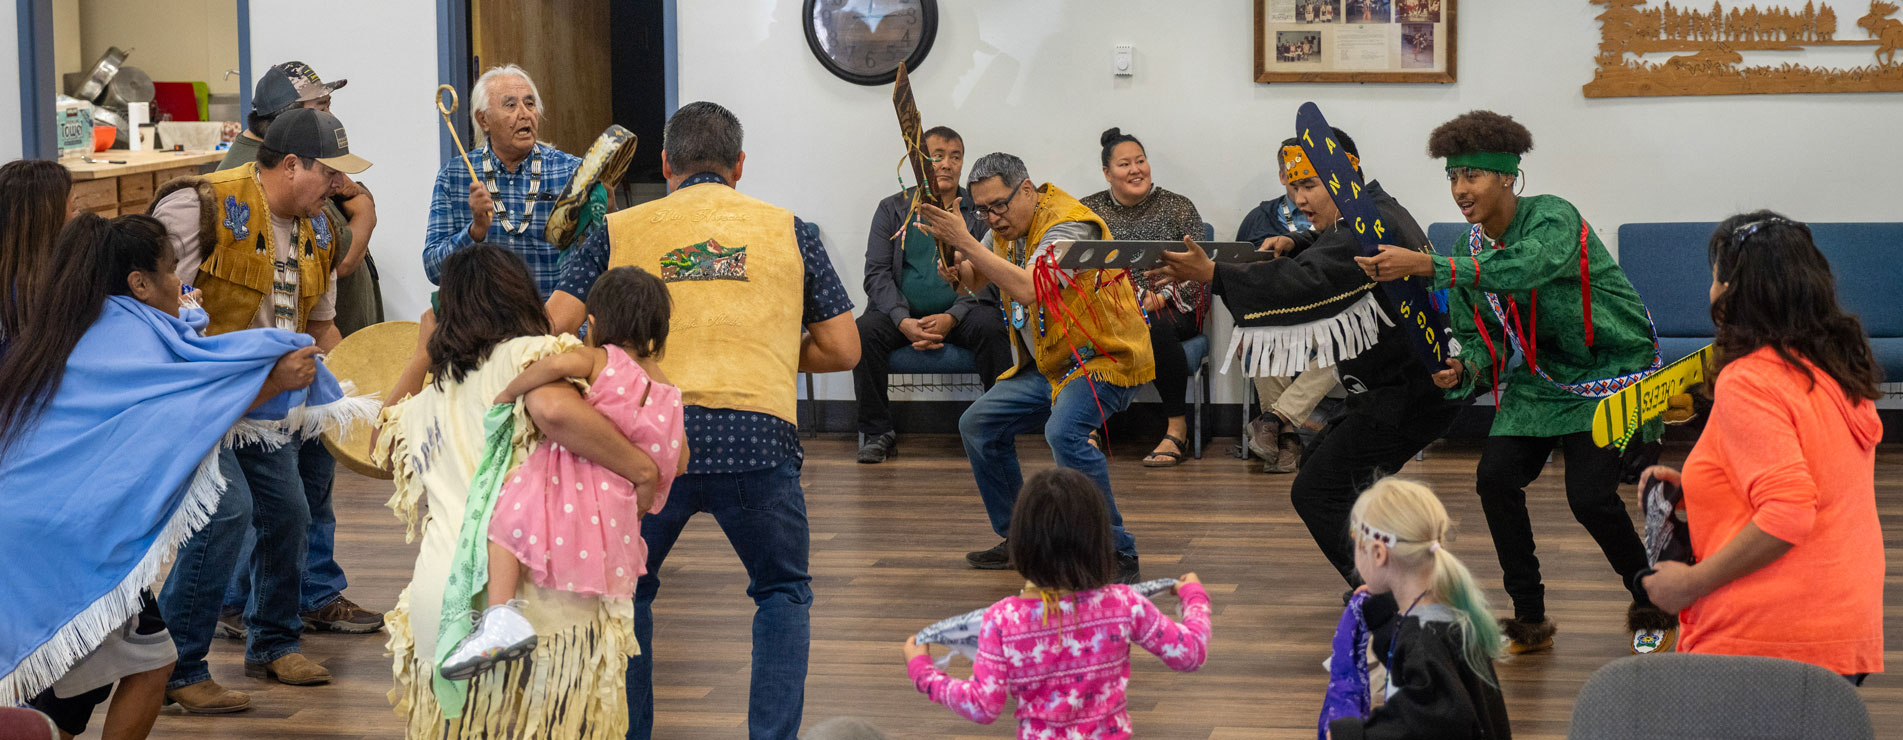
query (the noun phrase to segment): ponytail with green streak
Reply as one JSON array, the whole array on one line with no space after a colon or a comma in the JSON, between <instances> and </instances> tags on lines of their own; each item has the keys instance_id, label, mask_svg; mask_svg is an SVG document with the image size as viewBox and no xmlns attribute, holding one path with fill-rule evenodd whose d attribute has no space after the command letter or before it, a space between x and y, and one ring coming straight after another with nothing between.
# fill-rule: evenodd
<instances>
[{"instance_id":1,"label":"ponytail with green streak","mask_svg":"<svg viewBox=\"0 0 1903 740\"><path fill-rule=\"evenodd\" d=\"M1409 569L1430 569L1429 590L1435 601L1451 608L1462 639L1464 657L1475 674L1497 687L1489 662L1504 658L1500 627L1490 608L1484 591L1478 587L1469 569L1444 546L1450 535L1451 522L1445 508L1431 490L1421 483L1390 477L1378 481L1360 495L1350 514L1351 532L1356 538L1373 537L1389 548L1390 558L1398 567Z\"/></svg>"},{"instance_id":2,"label":"ponytail with green streak","mask_svg":"<svg viewBox=\"0 0 1903 740\"><path fill-rule=\"evenodd\" d=\"M1497 687L1492 671L1486 669L1490 662L1504 657L1501 629L1488 604L1485 593L1477 586L1469 569L1447 549L1440 547L1433 550L1433 572L1430 588L1435 598L1453 611L1462 638L1464 658L1476 675Z\"/></svg>"}]
</instances>

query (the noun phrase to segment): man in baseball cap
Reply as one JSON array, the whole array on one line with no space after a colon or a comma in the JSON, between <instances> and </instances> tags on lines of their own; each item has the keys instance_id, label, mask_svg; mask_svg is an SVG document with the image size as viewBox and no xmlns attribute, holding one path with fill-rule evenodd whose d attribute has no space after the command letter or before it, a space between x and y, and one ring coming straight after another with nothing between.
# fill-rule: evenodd
<instances>
[{"instance_id":1,"label":"man in baseball cap","mask_svg":"<svg viewBox=\"0 0 1903 740\"><path fill-rule=\"evenodd\" d=\"M334 324L341 337L383 320L382 302L370 245L377 223L376 205L366 185L341 175L324 208L324 232L330 236L336 292ZM305 63L294 61L271 66L256 82L247 130L234 138L218 170L230 170L255 162L272 123L291 109L310 108L329 113L332 92L345 86L346 80L324 81ZM362 608L343 595L347 578L334 556L334 522L324 520L312 522L300 612L307 629L372 635L382 629L382 614ZM247 633L242 614L251 594L249 560L253 540L248 536L239 554L239 570L226 594L216 634L242 640ZM333 462L321 443L308 443L299 468L315 498L327 495Z\"/></svg>"},{"instance_id":2,"label":"man in baseball cap","mask_svg":"<svg viewBox=\"0 0 1903 740\"><path fill-rule=\"evenodd\" d=\"M312 68L299 60L272 65L257 81L253 92L246 130L233 140L227 154L218 169L229 169L256 159L257 148L264 138L275 119L285 112L298 107L329 111L331 94L346 85L348 80L322 81Z\"/></svg>"},{"instance_id":3,"label":"man in baseball cap","mask_svg":"<svg viewBox=\"0 0 1903 740\"><path fill-rule=\"evenodd\" d=\"M252 105L253 114L267 116L277 115L299 103L325 102L325 105L308 107L328 108L326 99L335 91L346 86L348 81L343 79L324 82L310 66L300 61L293 61L273 65L259 80L253 92Z\"/></svg>"},{"instance_id":4,"label":"man in baseball cap","mask_svg":"<svg viewBox=\"0 0 1903 740\"><path fill-rule=\"evenodd\" d=\"M349 152L347 135L341 122L331 113L314 109L300 108L285 112L274 122L263 141L262 148L321 163L342 174L357 174L371 167L371 162Z\"/></svg>"},{"instance_id":5,"label":"man in baseball cap","mask_svg":"<svg viewBox=\"0 0 1903 740\"><path fill-rule=\"evenodd\" d=\"M328 197L371 163L351 153L344 126L329 112L295 107L279 115L266 134L254 162L203 176L173 179L155 193L151 215L165 225L180 281L199 290L208 317L207 336L260 327L306 333L326 352L341 339L337 325L336 235L323 214ZM240 442L221 454L220 466L233 483L208 522L180 548L180 561L198 565L174 569L158 602L179 656L167 684L167 698L193 713L227 713L249 708L251 697L212 681L205 659L248 531L256 528L255 544L248 559L251 591L244 617L245 674L299 687L331 681L330 671L300 653L301 634L315 621L342 601L342 571L337 571L331 604L311 603L306 566L312 537L324 538L335 530L329 483L331 460L307 443L276 446ZM365 631L374 631L382 616L370 613Z\"/></svg>"}]
</instances>

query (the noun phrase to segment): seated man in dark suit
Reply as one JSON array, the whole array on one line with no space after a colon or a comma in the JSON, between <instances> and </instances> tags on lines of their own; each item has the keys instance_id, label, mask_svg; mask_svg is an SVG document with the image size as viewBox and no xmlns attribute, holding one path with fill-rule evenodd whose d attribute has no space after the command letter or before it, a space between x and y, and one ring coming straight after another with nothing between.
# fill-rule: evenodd
<instances>
[{"instance_id":1,"label":"seated man in dark suit","mask_svg":"<svg viewBox=\"0 0 1903 740\"><path fill-rule=\"evenodd\" d=\"M938 243L907 216L916 188L909 188L882 200L877 206L869 232L864 282L868 308L857 320L862 346L861 359L854 371L859 430L867 440L857 455L860 463L878 463L895 454L897 437L890 416L888 392L888 357L894 349L933 350L950 343L974 353L978 372L985 389L1011 365L1011 352L995 286L974 294L946 281L938 270ZM974 238L981 238L987 228L965 189L959 187L965 149L959 133L942 126L926 130L922 140L933 163L929 173L934 193L955 193L961 200L964 220Z\"/></svg>"}]
</instances>

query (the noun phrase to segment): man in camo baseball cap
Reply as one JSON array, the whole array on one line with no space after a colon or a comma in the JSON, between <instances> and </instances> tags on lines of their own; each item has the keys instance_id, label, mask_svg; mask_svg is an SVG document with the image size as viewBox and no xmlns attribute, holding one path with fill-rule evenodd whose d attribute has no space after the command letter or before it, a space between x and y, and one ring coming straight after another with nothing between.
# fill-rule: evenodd
<instances>
[{"instance_id":1,"label":"man in camo baseball cap","mask_svg":"<svg viewBox=\"0 0 1903 740\"><path fill-rule=\"evenodd\" d=\"M325 98L348 83L346 79L324 82L310 66L300 61L291 61L274 65L259 78L252 97L252 111L254 115L268 118L281 113L295 105ZM321 109L328 106L315 106Z\"/></svg>"}]
</instances>

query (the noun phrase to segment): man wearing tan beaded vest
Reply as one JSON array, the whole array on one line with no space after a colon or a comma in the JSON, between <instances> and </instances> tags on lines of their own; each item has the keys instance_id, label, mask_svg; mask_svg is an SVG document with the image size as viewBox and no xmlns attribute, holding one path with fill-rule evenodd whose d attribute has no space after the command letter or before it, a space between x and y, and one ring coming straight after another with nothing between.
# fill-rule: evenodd
<instances>
[{"instance_id":1,"label":"man wearing tan beaded vest","mask_svg":"<svg viewBox=\"0 0 1903 740\"><path fill-rule=\"evenodd\" d=\"M176 179L157 191L151 214L166 226L181 282L201 290L211 335L252 328L276 328L307 333L326 351L341 339L334 323L335 284L330 233L320 214L327 196L370 163L350 153L342 124L328 112L297 108L280 116L267 133L255 163L197 178ZM300 476L298 444L267 447L254 443L225 448L219 465L231 483L210 521L182 546L158 602L179 656L167 688L167 698L194 713L225 713L249 708L249 696L225 689L210 677L205 657L246 530L255 526L258 540L251 559L252 597L246 614L245 674L293 685L328 683L330 672L301 655L299 602L309 523L314 516L330 518L329 490L306 490Z\"/></svg>"},{"instance_id":2,"label":"man wearing tan beaded vest","mask_svg":"<svg viewBox=\"0 0 1903 740\"><path fill-rule=\"evenodd\" d=\"M942 244L953 245L961 258L956 279L970 290L996 283L1013 336L1017 361L960 419L961 436L994 532L1006 538L1021 479L1014 437L1042 427L1057 464L1083 472L1101 489L1110 510L1122 582L1135 583L1139 574L1134 538L1124 530L1111 490L1105 453L1091 437L1108 416L1127 408L1138 387L1155 379L1155 367L1148 330L1127 271L1115 270L1065 272L1056 267L1055 241L1111 239L1103 219L1053 184L1035 187L1022 160L1007 153L994 153L977 160L969 179L970 192L992 229L982 242L969 235L960 216L925 203L919 207L927 231ZM967 563L978 569L1010 569L1007 542L967 555Z\"/></svg>"}]
</instances>

